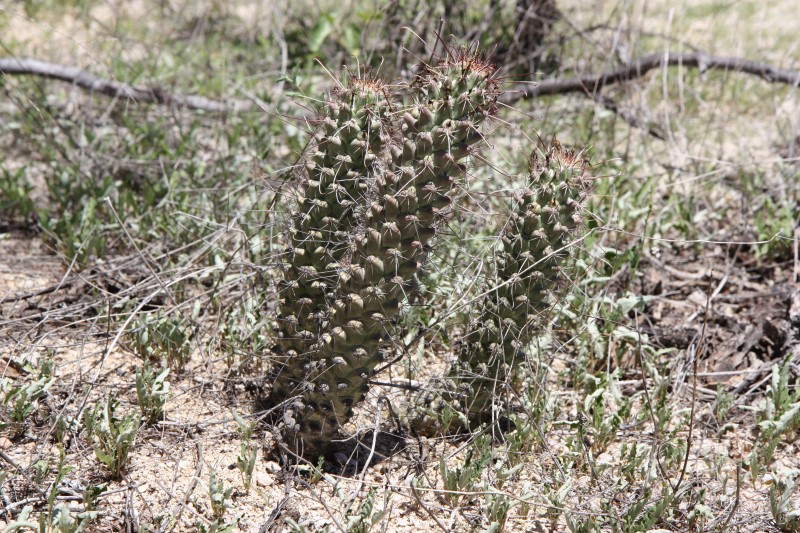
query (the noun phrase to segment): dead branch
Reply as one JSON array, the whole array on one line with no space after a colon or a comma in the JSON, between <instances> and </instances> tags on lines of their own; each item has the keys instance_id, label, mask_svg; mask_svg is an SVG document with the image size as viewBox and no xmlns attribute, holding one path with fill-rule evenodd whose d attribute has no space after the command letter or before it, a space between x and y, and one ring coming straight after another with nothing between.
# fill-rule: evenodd
<instances>
[{"instance_id":1,"label":"dead branch","mask_svg":"<svg viewBox=\"0 0 800 533\"><path fill-rule=\"evenodd\" d=\"M642 77L650 71L667 66L680 66L696 68L703 72L710 70L719 70L744 73L757 76L769 83L779 83L800 87L800 72L777 68L767 64L736 57L710 55L702 52L682 53L665 52L645 56L614 70L595 75L558 80L545 80L525 90L512 91L505 102L509 104L521 99L572 93L581 93L591 96L596 95L600 89L608 85L629 81Z\"/></svg>"},{"instance_id":2,"label":"dead branch","mask_svg":"<svg viewBox=\"0 0 800 533\"><path fill-rule=\"evenodd\" d=\"M719 70L744 73L757 76L769 83L779 83L800 87L800 72L776 67L767 64L736 57L710 55L702 52L680 53L665 52L645 56L614 70L595 75L558 80L546 80L527 89L508 92L504 103L511 104L521 99L573 93L583 93L594 98L603 87L640 78L652 70L669 66L681 66L699 69L702 73L708 70ZM90 92L112 97L129 99L141 102L169 105L214 112L247 111L255 108L254 103L246 100L232 100L219 101L196 95L184 95L167 91L161 88L136 86L97 77L78 67L55 64L31 58L0 58L0 75L31 75L68 82Z\"/></svg>"},{"instance_id":3,"label":"dead branch","mask_svg":"<svg viewBox=\"0 0 800 533\"><path fill-rule=\"evenodd\" d=\"M129 99L140 102L170 105L196 110L215 112L238 112L251 110L256 107L252 102L244 100L232 100L220 101L197 95L184 95L167 91L161 88L136 86L97 77L78 67L61 65L30 58L20 58L9 57L0 59L0 75L30 75L67 82L87 91L115 98Z\"/></svg>"}]
</instances>

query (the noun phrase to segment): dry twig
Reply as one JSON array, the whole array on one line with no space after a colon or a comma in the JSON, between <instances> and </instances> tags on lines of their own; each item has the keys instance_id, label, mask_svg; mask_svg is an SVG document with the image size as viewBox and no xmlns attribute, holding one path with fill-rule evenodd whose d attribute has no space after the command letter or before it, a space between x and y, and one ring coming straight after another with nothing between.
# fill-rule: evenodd
<instances>
[{"instance_id":1,"label":"dry twig","mask_svg":"<svg viewBox=\"0 0 800 533\"><path fill-rule=\"evenodd\" d=\"M189 109L216 112L237 112L253 110L255 106L252 102L232 99L220 101L197 95L186 95L175 93L156 87L135 86L95 76L78 67L56 64L32 58L22 58L9 57L0 59L0 75L30 75L68 82L89 92L117 98L128 99L141 102L184 107Z\"/></svg>"},{"instance_id":2,"label":"dry twig","mask_svg":"<svg viewBox=\"0 0 800 533\"><path fill-rule=\"evenodd\" d=\"M508 92L505 103L509 104L521 99L572 93L581 93L592 96L605 86L633 80L642 77L650 71L668 66L679 66L696 68L703 72L710 70L719 70L744 73L757 76L769 83L779 83L800 87L800 72L791 70L778 68L771 65L737 57L711 55L703 52L677 53L668 52L653 54L634 60L617 69L598 74L561 80L546 80L524 90Z\"/></svg>"}]
</instances>

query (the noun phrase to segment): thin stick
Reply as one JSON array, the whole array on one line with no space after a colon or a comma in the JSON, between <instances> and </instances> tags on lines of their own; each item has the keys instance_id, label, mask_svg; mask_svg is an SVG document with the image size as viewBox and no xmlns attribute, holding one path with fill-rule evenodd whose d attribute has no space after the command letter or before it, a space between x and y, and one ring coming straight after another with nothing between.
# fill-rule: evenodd
<instances>
[{"instance_id":1,"label":"thin stick","mask_svg":"<svg viewBox=\"0 0 800 533\"><path fill-rule=\"evenodd\" d=\"M709 313L711 301L716 294L716 290L713 294L709 293L707 297L705 309L705 315L702 327L700 338L698 342L699 350L694 351L692 364L693 376L693 382L690 411L688 434L686 442L687 446L682 468L678 479L673 489L672 498L677 497L679 489L685 476L687 470L691 449L693 442L693 433L695 418L697 387L698 362L699 358L705 355L707 343L706 335L706 331L709 318ZM727 278L723 278L723 283Z\"/></svg>"},{"instance_id":2,"label":"thin stick","mask_svg":"<svg viewBox=\"0 0 800 533\"><path fill-rule=\"evenodd\" d=\"M141 102L184 107L189 109L216 112L237 112L253 110L255 106L252 102L232 99L222 101L210 99L199 95L186 95L170 92L158 87L136 86L98 77L79 67L56 64L32 58L5 57L0 59L0 75L30 75L68 82L84 90L110 97L134 100Z\"/></svg>"},{"instance_id":3,"label":"thin stick","mask_svg":"<svg viewBox=\"0 0 800 533\"><path fill-rule=\"evenodd\" d=\"M447 533L450 531L427 506L425 506L417 492L415 484L415 480L416 479L412 478L409 484L412 494L417 503L435 522L445 533Z\"/></svg>"},{"instance_id":4,"label":"thin stick","mask_svg":"<svg viewBox=\"0 0 800 533\"><path fill-rule=\"evenodd\" d=\"M188 502L198 483L198 480L202 472L203 460L202 448L199 439L190 431L187 436L195 439L197 465L194 475L185 492L182 500L178 500L178 503L172 511L172 515L175 516L174 522L170 530L172 530L179 523L183 509L188 507Z\"/></svg>"},{"instance_id":5,"label":"thin stick","mask_svg":"<svg viewBox=\"0 0 800 533\"><path fill-rule=\"evenodd\" d=\"M666 52L648 55L632 61L618 69L593 75L560 80L546 80L536 85L523 90L509 92L504 103L511 103L519 99L558 94L579 93L594 95L605 86L633 80L642 77L650 71L670 66L678 66L698 68L702 72L709 70L719 70L744 73L757 76L769 83L780 83L800 87L800 72L791 70L778 68L771 65L737 57L711 55L703 52L681 53Z\"/></svg>"},{"instance_id":6,"label":"thin stick","mask_svg":"<svg viewBox=\"0 0 800 533\"><path fill-rule=\"evenodd\" d=\"M735 499L734 504L731 510L722 526L721 525L720 531L725 531L728 525L732 518L735 514L738 509L740 501L741 475L742 466L741 462L737 464L736 479L736 484Z\"/></svg>"}]
</instances>

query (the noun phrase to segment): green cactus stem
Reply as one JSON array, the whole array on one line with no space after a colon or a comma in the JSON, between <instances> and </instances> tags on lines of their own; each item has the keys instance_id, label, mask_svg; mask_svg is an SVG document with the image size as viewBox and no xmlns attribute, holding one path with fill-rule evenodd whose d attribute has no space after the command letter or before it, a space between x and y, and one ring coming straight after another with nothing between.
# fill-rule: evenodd
<instances>
[{"instance_id":1,"label":"green cactus stem","mask_svg":"<svg viewBox=\"0 0 800 533\"><path fill-rule=\"evenodd\" d=\"M364 399L369 388L368 383L385 356L397 331L396 319L428 255L430 244L453 200L456 188L467 168L462 162L470 152L470 147L480 140L479 125L495 112L498 90L492 66L474 52L464 50L424 70L412 86L415 101L400 118L399 129L403 136L392 148L386 171L377 176L375 195L366 197L364 223L356 227L349 255L340 262L335 296L328 310L329 322L314 355L287 384L299 396L283 417L287 431L307 456L314 456L329 448L341 428L353 415L353 407Z\"/></svg>"},{"instance_id":2,"label":"green cactus stem","mask_svg":"<svg viewBox=\"0 0 800 533\"><path fill-rule=\"evenodd\" d=\"M283 257L283 278L279 282L279 310L275 326L278 363L272 377L273 386L270 402L277 405L294 395L296 386L306 378L305 366L313 359L322 332L327 325L329 303L336 288L340 261L348 254L354 225L362 223L366 213L365 196L374 185L375 175L384 171L390 142L389 117L393 110L393 105L381 81L364 76L350 78L346 87L334 90L322 106L318 129L305 162L306 180L292 217L292 225L289 244Z\"/></svg>"},{"instance_id":3,"label":"green cactus stem","mask_svg":"<svg viewBox=\"0 0 800 533\"><path fill-rule=\"evenodd\" d=\"M305 336L319 327L318 313L326 307L324 295L335 286L338 263L347 252L352 226L364 217L364 195L382 168L390 138L386 125L391 106L383 86L378 80L359 77L351 79L348 87L334 92L323 108L325 112L316 139L316 148L306 159L307 178L304 193L292 215L294 224L291 233L291 243L286 252L281 304L282 321L280 331L286 335L278 340L284 350L307 348Z\"/></svg>"},{"instance_id":4,"label":"green cactus stem","mask_svg":"<svg viewBox=\"0 0 800 533\"><path fill-rule=\"evenodd\" d=\"M494 417L493 404L502 394L503 388L512 381L514 367L524 349L541 330L542 316L552 305L552 297L565 279L562 266L570 254L570 245L582 224L582 202L590 186L585 162L555 142L542 159L532 155L526 189L515 197L515 206L501 234L502 249L496 255L494 285L482 298L477 319L471 322L460 345L458 362L452 366L445 393L433 404L437 410L443 408L445 403L465 415L460 422L484 422ZM418 414L414 425L424 427L431 417ZM429 396L423 403L432 402Z\"/></svg>"}]
</instances>

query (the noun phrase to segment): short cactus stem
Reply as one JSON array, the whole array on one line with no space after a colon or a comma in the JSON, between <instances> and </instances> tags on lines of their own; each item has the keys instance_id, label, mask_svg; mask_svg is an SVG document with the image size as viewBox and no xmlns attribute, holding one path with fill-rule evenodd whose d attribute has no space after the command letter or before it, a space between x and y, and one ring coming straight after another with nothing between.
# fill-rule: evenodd
<instances>
[{"instance_id":1,"label":"short cactus stem","mask_svg":"<svg viewBox=\"0 0 800 533\"><path fill-rule=\"evenodd\" d=\"M286 411L285 422L306 454L312 456L328 448L340 429L353 415L353 407L364 399L369 389L368 381L392 349L391 342L397 330L395 323L428 255L430 244L454 198L456 187L467 169L463 162L470 152L470 147L482 139L478 129L481 123L495 112L498 90L491 65L474 53L462 51L421 73L412 87L415 100L407 112L397 115L397 130L403 134L392 147L381 173L376 175L374 194L364 194L353 210L363 222L353 226L351 245L347 253L337 257L336 286L327 300L327 323L317 343L307 349L313 352L304 368L293 375L291 381L299 395Z\"/></svg>"},{"instance_id":2,"label":"short cactus stem","mask_svg":"<svg viewBox=\"0 0 800 533\"><path fill-rule=\"evenodd\" d=\"M496 255L494 286L485 293L479 308L478 318L471 322L460 344L458 361L453 365L442 397L433 402L439 410L446 404L465 415L460 422L484 422L494 416L492 407L502 390L512 379L514 368L522 351L541 332L542 316L553 304L552 297L565 280L563 265L570 255L570 248L582 223L582 204L590 185L585 162L554 142L542 160L532 155L526 187L515 199L515 205L499 239L503 246ZM428 418L425 414L414 423L424 427ZM432 402L430 396L423 401Z\"/></svg>"}]
</instances>

